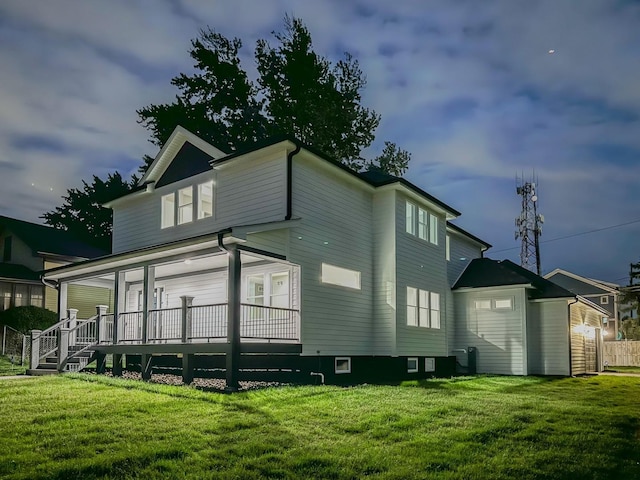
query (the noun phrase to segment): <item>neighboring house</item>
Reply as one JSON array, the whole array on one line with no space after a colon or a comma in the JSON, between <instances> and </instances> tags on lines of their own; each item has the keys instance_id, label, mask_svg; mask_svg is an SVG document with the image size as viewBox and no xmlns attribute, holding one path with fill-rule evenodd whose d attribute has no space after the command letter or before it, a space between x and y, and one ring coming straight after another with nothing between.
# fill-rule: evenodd
<instances>
[{"instance_id":1,"label":"neighboring house","mask_svg":"<svg viewBox=\"0 0 640 480\"><path fill-rule=\"evenodd\" d=\"M78 321L72 309L61 338L85 337L87 350L96 351L100 366L105 355L113 353L115 373L120 371L123 355L148 378L153 367L181 368L186 382L196 375L217 375L224 370L231 390L243 376L272 378L285 369L306 381L314 375L333 383L394 380L455 373L455 351L474 344L458 331L456 306L465 293L450 290L465 269L472 267L490 245L449 222L461 213L406 180L376 171L357 173L290 138L274 139L248 150L226 154L178 126L132 193L109 203L114 215L112 255L46 271L45 280L59 285L61 310L76 308L68 293L73 286L100 286L114 293L113 309L100 308L98 319ZM66 346L79 343L65 340L58 362L60 370L77 354L67 353ZM55 344L56 331L42 333L47 345ZM34 349L43 359L51 352L34 344ZM535 369L525 368L504 373L529 374ZM482 366L484 345L478 345L478 358ZM97 336L84 335L93 327ZM570 335L567 321L561 327Z\"/></svg>"},{"instance_id":2,"label":"neighboring house","mask_svg":"<svg viewBox=\"0 0 640 480\"><path fill-rule=\"evenodd\" d=\"M457 350L473 347L476 352L476 370L480 373L495 373L513 375L573 375L602 370L602 330L601 316L607 313L598 305L508 260L500 261L483 258L473 260L453 287L456 332L455 343Z\"/></svg>"},{"instance_id":3,"label":"neighboring house","mask_svg":"<svg viewBox=\"0 0 640 480\"><path fill-rule=\"evenodd\" d=\"M588 299L599 306L606 311L603 321L605 327L604 338L605 341L611 341L619 338L619 329L621 317L620 312L620 286L609 282L592 279L558 268L547 274L544 277L574 293Z\"/></svg>"},{"instance_id":4,"label":"neighboring house","mask_svg":"<svg viewBox=\"0 0 640 480\"><path fill-rule=\"evenodd\" d=\"M40 278L43 270L61 266L73 262L104 255L107 253L79 241L68 232L0 215L0 250L2 254L0 265L0 311L16 306L32 305L58 312L58 297L56 289L45 287ZM82 315L89 315L95 312L95 304L109 302L110 290L82 289L72 288L69 294Z\"/></svg>"}]
</instances>

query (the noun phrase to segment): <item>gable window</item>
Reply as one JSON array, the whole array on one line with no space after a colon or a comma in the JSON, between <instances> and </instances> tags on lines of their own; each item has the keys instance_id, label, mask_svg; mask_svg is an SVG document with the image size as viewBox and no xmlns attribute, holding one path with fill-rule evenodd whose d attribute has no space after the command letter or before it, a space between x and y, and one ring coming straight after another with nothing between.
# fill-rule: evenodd
<instances>
[{"instance_id":1,"label":"gable window","mask_svg":"<svg viewBox=\"0 0 640 480\"><path fill-rule=\"evenodd\" d=\"M178 225L186 223L193 221L193 187L187 187L182 189L178 190Z\"/></svg>"},{"instance_id":2,"label":"gable window","mask_svg":"<svg viewBox=\"0 0 640 480\"><path fill-rule=\"evenodd\" d=\"M361 288L361 272L343 268L328 264L322 263L321 268L321 279L322 283L331 284L350 288L360 290Z\"/></svg>"},{"instance_id":3,"label":"gable window","mask_svg":"<svg viewBox=\"0 0 640 480\"><path fill-rule=\"evenodd\" d=\"M406 202L405 217L405 232L436 245L438 244L438 219L435 215L428 213L428 211L408 201Z\"/></svg>"},{"instance_id":4,"label":"gable window","mask_svg":"<svg viewBox=\"0 0 640 480\"><path fill-rule=\"evenodd\" d=\"M161 201L161 228L166 228L171 227L175 225L175 193L170 193L172 194L163 195Z\"/></svg>"},{"instance_id":5,"label":"gable window","mask_svg":"<svg viewBox=\"0 0 640 480\"><path fill-rule=\"evenodd\" d=\"M491 300L487 299L485 300L475 300L474 304L474 308L477 310L490 310L491 308Z\"/></svg>"},{"instance_id":6,"label":"gable window","mask_svg":"<svg viewBox=\"0 0 640 480\"><path fill-rule=\"evenodd\" d=\"M8 236L4 238L3 253L3 261L7 262L11 261L12 240L12 236Z\"/></svg>"},{"instance_id":7,"label":"gable window","mask_svg":"<svg viewBox=\"0 0 640 480\"><path fill-rule=\"evenodd\" d=\"M213 216L213 180L205 183L198 185L198 199L197 218L201 219Z\"/></svg>"},{"instance_id":8,"label":"gable window","mask_svg":"<svg viewBox=\"0 0 640 480\"><path fill-rule=\"evenodd\" d=\"M494 300L494 308L497 309L512 309L513 307L513 303L511 298L506 298L508 299L498 299Z\"/></svg>"},{"instance_id":9,"label":"gable window","mask_svg":"<svg viewBox=\"0 0 640 480\"><path fill-rule=\"evenodd\" d=\"M606 305L609 304L609 297L607 296L601 296L600 300L600 304L602 305Z\"/></svg>"},{"instance_id":10,"label":"gable window","mask_svg":"<svg viewBox=\"0 0 640 480\"><path fill-rule=\"evenodd\" d=\"M440 294L407 286L407 325L412 326L418 326L428 328L440 328Z\"/></svg>"}]
</instances>

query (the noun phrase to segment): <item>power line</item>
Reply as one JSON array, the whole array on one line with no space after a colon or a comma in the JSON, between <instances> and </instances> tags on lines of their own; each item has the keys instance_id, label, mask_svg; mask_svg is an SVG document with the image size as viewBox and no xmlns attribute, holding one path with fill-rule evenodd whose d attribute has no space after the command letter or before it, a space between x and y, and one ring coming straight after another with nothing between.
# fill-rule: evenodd
<instances>
[{"instance_id":1,"label":"power line","mask_svg":"<svg viewBox=\"0 0 640 480\"><path fill-rule=\"evenodd\" d=\"M637 223L640 223L640 219L632 221L610 226L583 232L568 235L540 241L540 243L548 243L575 237L589 234L612 229L621 227ZM513 250L520 248L521 247L513 247L497 250L493 250L492 253L496 253Z\"/></svg>"}]
</instances>

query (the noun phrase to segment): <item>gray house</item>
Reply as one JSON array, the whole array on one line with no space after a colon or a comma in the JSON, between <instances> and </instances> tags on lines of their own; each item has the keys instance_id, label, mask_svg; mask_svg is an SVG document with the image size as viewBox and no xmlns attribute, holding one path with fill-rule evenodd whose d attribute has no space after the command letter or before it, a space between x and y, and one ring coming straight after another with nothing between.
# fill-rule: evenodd
<instances>
[{"instance_id":1,"label":"gray house","mask_svg":"<svg viewBox=\"0 0 640 480\"><path fill-rule=\"evenodd\" d=\"M273 139L248 150L227 154L178 126L134 191L109 203L114 215L112 255L46 271L46 281L57 284L65 314L53 330L35 333L34 371L55 360L60 370L83 368L82 356L90 353L98 358L100 369L105 355L113 354L117 374L125 356L128 367L141 369L146 379L154 368L181 371L187 382L194 376L224 375L231 390L241 378L273 378L280 374L306 381L321 377L332 383L397 380L455 373L457 350L473 345L458 324L467 321L457 308L466 293L459 281L491 245L449 222L461 213L407 180L374 171L359 174L292 138ZM95 318L78 318L67 292L72 285L98 285L113 292L113 309L97 305ZM525 360L522 369L495 367L495 373L529 374L535 371ZM519 283L517 295L526 296L528 281ZM489 346L478 345L480 366L484 366L484 352ZM507 345L515 359L517 352L517 338ZM513 298L513 311L526 312ZM569 336L569 323L559 326ZM567 366L563 374L578 373Z\"/></svg>"}]
</instances>

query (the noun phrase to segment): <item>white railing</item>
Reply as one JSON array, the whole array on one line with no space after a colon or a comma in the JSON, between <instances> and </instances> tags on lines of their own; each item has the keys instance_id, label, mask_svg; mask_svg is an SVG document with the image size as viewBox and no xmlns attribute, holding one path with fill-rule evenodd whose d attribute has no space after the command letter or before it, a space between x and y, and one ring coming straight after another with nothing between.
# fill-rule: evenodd
<instances>
[{"instance_id":1,"label":"white railing","mask_svg":"<svg viewBox=\"0 0 640 480\"><path fill-rule=\"evenodd\" d=\"M96 321L96 317L93 317L87 320L78 320L77 325L69 330L69 342L70 346L75 345L80 345L84 346L93 344L97 342Z\"/></svg>"},{"instance_id":2,"label":"white railing","mask_svg":"<svg viewBox=\"0 0 640 480\"><path fill-rule=\"evenodd\" d=\"M248 304L241 304L241 312L240 333L243 338L278 340L299 340L299 311L293 309L263 306Z\"/></svg>"},{"instance_id":3,"label":"white railing","mask_svg":"<svg viewBox=\"0 0 640 480\"><path fill-rule=\"evenodd\" d=\"M101 316L101 321L103 324L103 334L100 335L100 343L105 345L105 343L109 344L113 342L114 324L114 313L109 313Z\"/></svg>"},{"instance_id":4,"label":"white railing","mask_svg":"<svg viewBox=\"0 0 640 480\"><path fill-rule=\"evenodd\" d=\"M192 306L188 307L191 317L191 331L187 333L187 338L192 339L203 340L227 337L227 303L220 304L214 304L198 306Z\"/></svg>"}]
</instances>

